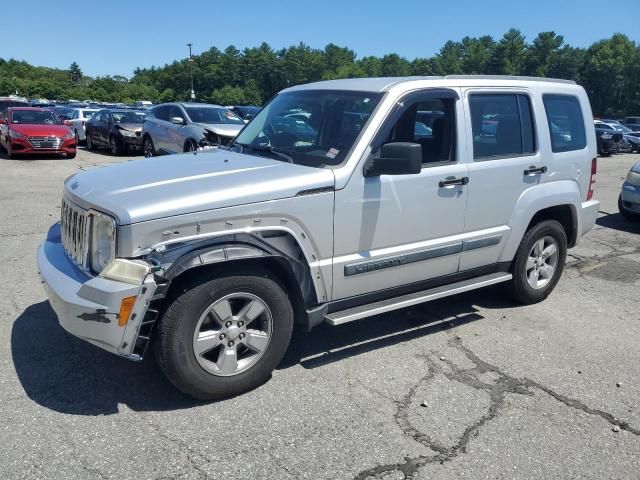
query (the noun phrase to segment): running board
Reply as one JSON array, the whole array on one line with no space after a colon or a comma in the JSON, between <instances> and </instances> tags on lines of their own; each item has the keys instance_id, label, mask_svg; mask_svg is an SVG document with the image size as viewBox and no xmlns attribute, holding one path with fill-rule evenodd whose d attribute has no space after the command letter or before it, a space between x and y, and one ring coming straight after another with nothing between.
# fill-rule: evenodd
<instances>
[{"instance_id":1,"label":"running board","mask_svg":"<svg viewBox=\"0 0 640 480\"><path fill-rule=\"evenodd\" d=\"M495 273L414 293L404 295L344 310L331 313L325 316L325 322L334 325L340 325L349 322L431 301L453 295L508 281L512 279L512 274L508 273Z\"/></svg>"}]
</instances>

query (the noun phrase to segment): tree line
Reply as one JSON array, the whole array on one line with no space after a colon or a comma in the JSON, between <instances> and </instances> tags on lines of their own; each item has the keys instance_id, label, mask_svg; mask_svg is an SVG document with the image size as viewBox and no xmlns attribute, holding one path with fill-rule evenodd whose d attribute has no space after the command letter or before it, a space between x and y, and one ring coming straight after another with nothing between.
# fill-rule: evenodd
<instances>
[{"instance_id":1,"label":"tree line","mask_svg":"<svg viewBox=\"0 0 640 480\"><path fill-rule=\"evenodd\" d=\"M571 79L584 86L589 95L595 116L621 116L628 114L640 114L640 46L623 34L617 33L586 48L579 48L566 44L563 37L553 32L540 32L530 43L518 29L510 29L498 41L490 36L466 37L459 41L447 41L434 56L409 60L395 53L358 58L353 50L330 43L323 49L315 49L303 43L277 50L265 43L242 51L231 45L223 50L213 47L192 58L194 86L198 100L223 104L246 104L261 105L282 89L293 85L327 79L362 77L463 74L525 75ZM161 67L137 68L131 78L121 76L87 77L75 62L66 70L32 66L24 61L0 59L0 95L18 92L22 96L55 99L69 99L126 102L143 99L159 102L189 99L191 85L189 59L178 60Z\"/></svg>"}]
</instances>

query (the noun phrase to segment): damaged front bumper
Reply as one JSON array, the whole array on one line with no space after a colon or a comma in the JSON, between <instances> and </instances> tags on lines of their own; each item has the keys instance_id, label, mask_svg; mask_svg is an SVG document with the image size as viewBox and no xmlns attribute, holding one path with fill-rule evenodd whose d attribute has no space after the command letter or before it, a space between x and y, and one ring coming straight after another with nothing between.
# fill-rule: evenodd
<instances>
[{"instance_id":1,"label":"damaged front bumper","mask_svg":"<svg viewBox=\"0 0 640 480\"><path fill-rule=\"evenodd\" d=\"M134 360L142 359L157 312L149 307L151 299L156 289L156 285L153 274L149 273L137 284L91 276L77 267L68 257L61 242L60 227L58 223L49 230L46 241L39 247L37 255L37 264L41 281L61 326L71 334L112 353Z\"/></svg>"}]
</instances>

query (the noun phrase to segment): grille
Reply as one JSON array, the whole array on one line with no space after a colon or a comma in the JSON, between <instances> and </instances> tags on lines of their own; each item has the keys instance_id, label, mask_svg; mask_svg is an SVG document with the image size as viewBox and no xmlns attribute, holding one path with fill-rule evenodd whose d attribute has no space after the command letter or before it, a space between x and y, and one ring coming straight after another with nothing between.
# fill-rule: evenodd
<instances>
[{"instance_id":1,"label":"grille","mask_svg":"<svg viewBox=\"0 0 640 480\"><path fill-rule=\"evenodd\" d=\"M61 209L61 236L63 247L71 259L78 265L85 268L88 246L88 233L89 217L86 211L67 201L63 197Z\"/></svg>"},{"instance_id":2,"label":"grille","mask_svg":"<svg viewBox=\"0 0 640 480\"><path fill-rule=\"evenodd\" d=\"M33 136L34 137L29 137L29 141L35 149L55 149L59 148L62 143L62 139L59 137L51 136L53 137Z\"/></svg>"}]
</instances>

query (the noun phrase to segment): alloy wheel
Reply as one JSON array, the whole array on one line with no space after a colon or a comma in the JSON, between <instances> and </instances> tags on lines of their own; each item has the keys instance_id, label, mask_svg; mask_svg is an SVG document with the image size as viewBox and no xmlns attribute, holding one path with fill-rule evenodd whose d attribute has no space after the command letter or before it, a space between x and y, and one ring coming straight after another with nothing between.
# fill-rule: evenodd
<instances>
[{"instance_id":1,"label":"alloy wheel","mask_svg":"<svg viewBox=\"0 0 640 480\"><path fill-rule=\"evenodd\" d=\"M558 252L559 250L557 241L552 236L545 236L535 242L529 253L526 265L526 274L528 283L532 289L540 289L546 286L552 279L556 271L558 263Z\"/></svg>"},{"instance_id":2,"label":"alloy wheel","mask_svg":"<svg viewBox=\"0 0 640 480\"><path fill-rule=\"evenodd\" d=\"M261 358L270 343L273 331L273 320L272 315L266 303L259 297L250 293L240 292L227 295L213 302L200 317L196 326L193 338L193 350L198 363L206 371L217 376L230 376L238 374L250 368Z\"/></svg>"}]
</instances>

